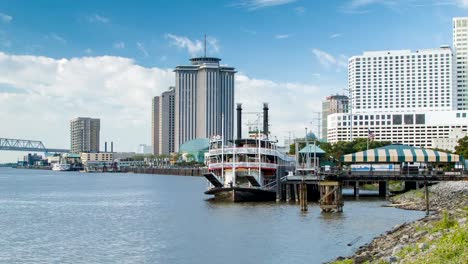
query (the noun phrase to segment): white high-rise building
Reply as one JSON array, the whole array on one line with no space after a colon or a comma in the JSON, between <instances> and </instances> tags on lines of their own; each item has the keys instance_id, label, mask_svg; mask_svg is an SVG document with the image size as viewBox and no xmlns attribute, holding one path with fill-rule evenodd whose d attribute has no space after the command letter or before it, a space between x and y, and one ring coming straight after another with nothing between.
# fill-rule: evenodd
<instances>
[{"instance_id":1,"label":"white high-rise building","mask_svg":"<svg viewBox=\"0 0 468 264\"><path fill-rule=\"evenodd\" d=\"M454 18L454 52L447 45L436 49L419 50L414 52L408 50L365 52L359 56L354 56L349 59L348 76L348 83L350 94L350 113L334 114L328 116L328 141L332 143L339 141L347 141L353 138L367 138L371 132L373 139L380 141L388 141L422 147L429 148L440 146L441 142L446 142L456 130L460 134L468 132L468 123L467 68L468 64L467 55L467 22L468 18Z\"/></svg>"},{"instance_id":2,"label":"white high-rise building","mask_svg":"<svg viewBox=\"0 0 468 264\"><path fill-rule=\"evenodd\" d=\"M177 66L175 70L176 75L175 100L175 147L177 152L179 146L187 141L198 138L207 138L217 135L221 135L223 124L225 140L233 140L234 132L234 81L235 69L231 67L219 66L220 59L208 57L191 58L192 65L188 66ZM224 114L224 124L222 122Z\"/></svg>"},{"instance_id":3,"label":"white high-rise building","mask_svg":"<svg viewBox=\"0 0 468 264\"><path fill-rule=\"evenodd\" d=\"M99 152L100 142L100 119L91 118L85 117L78 117L70 121L70 137L71 153L94 152Z\"/></svg>"},{"instance_id":4,"label":"white high-rise building","mask_svg":"<svg viewBox=\"0 0 468 264\"><path fill-rule=\"evenodd\" d=\"M352 112L354 114L379 111L384 112L414 111L419 110L440 111L456 109L456 92L453 81L453 57L452 50L448 47L442 47L438 49L419 50L414 52L408 50L365 52L360 56L354 56L349 59L348 74L348 83Z\"/></svg>"},{"instance_id":5,"label":"white high-rise building","mask_svg":"<svg viewBox=\"0 0 468 264\"><path fill-rule=\"evenodd\" d=\"M174 87L169 87L169 90L162 93L161 96L157 96L153 98L152 107L152 134L153 154L158 155L162 154L167 155L175 151L175 92Z\"/></svg>"},{"instance_id":6,"label":"white high-rise building","mask_svg":"<svg viewBox=\"0 0 468 264\"><path fill-rule=\"evenodd\" d=\"M457 17L453 19L453 42L454 50L456 57L456 69L455 67L456 75L457 102L457 109L462 110L468 110L468 17Z\"/></svg>"}]
</instances>

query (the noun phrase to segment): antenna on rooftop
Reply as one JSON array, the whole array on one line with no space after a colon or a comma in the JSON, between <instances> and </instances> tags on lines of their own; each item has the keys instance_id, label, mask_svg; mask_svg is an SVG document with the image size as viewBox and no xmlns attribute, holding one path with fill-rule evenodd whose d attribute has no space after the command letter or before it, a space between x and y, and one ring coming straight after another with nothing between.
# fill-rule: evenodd
<instances>
[{"instance_id":1,"label":"antenna on rooftop","mask_svg":"<svg viewBox=\"0 0 468 264\"><path fill-rule=\"evenodd\" d=\"M206 59L206 33L204 36L204 56Z\"/></svg>"}]
</instances>

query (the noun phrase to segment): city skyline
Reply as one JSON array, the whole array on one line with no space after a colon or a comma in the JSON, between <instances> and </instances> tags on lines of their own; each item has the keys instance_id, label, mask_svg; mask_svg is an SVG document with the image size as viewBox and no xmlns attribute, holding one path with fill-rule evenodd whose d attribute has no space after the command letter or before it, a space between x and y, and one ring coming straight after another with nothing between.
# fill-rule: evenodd
<instances>
[{"instance_id":1,"label":"city skyline","mask_svg":"<svg viewBox=\"0 0 468 264\"><path fill-rule=\"evenodd\" d=\"M202 36L207 33L208 55L219 57L239 71L236 77L236 102L241 102L246 111L252 111L259 102L270 102L272 133L282 140L291 131L300 136L306 126L316 131L316 125L309 124L314 117L308 112L319 111L322 100L330 94L345 93L342 89L347 87L347 59L366 50L384 50L433 48L446 44L452 46L452 32L450 28L452 17L463 16L468 5L466 1L338 1L332 4L314 3L303 1L224 1L196 6L187 1L179 1L187 5L175 3L144 3L128 9L124 4L103 1L98 4L89 2L33 3L22 1L0 5L0 120L8 125L0 129L1 137L42 140L47 147L68 147L68 120L76 116L100 116L102 137L115 139L121 151L133 150L136 145L151 142L150 99L174 84L173 67L184 64L188 58L203 54ZM198 30L184 29L185 23L174 25L168 14L175 13L188 20L205 12L210 14L210 19L195 21ZM11 161L24 154L2 152L0 160ZM213 26L211 21L216 18L224 22ZM41 20L40 16L53 14L50 19ZM326 25L322 24L326 20L331 21ZM40 111L41 116L33 116Z\"/></svg>"}]
</instances>

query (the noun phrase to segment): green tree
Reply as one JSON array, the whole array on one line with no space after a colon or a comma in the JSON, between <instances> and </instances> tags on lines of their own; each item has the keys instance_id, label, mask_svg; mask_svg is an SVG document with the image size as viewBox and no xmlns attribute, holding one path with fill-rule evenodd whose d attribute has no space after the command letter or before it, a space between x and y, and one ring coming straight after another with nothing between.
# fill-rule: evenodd
<instances>
[{"instance_id":1,"label":"green tree","mask_svg":"<svg viewBox=\"0 0 468 264\"><path fill-rule=\"evenodd\" d=\"M458 140L458 146L455 147L455 153L459 155L462 155L465 159L468 158L468 136L466 136Z\"/></svg>"}]
</instances>

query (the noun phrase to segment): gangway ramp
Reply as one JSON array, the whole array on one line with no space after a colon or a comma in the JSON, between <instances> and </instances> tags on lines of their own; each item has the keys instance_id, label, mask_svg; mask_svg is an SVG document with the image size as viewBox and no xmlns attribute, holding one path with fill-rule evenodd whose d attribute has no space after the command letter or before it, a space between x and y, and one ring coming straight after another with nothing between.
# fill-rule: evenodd
<instances>
[{"instance_id":1,"label":"gangway ramp","mask_svg":"<svg viewBox=\"0 0 468 264\"><path fill-rule=\"evenodd\" d=\"M215 174L211 172L212 173L208 173L204 174L204 177L214 186L220 188L218 187L223 187L223 185L222 183Z\"/></svg>"}]
</instances>

